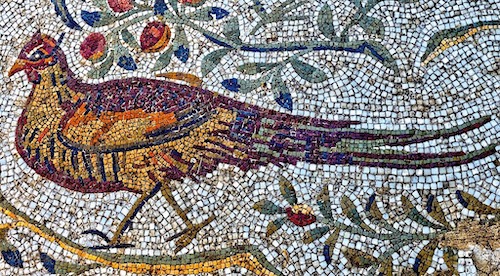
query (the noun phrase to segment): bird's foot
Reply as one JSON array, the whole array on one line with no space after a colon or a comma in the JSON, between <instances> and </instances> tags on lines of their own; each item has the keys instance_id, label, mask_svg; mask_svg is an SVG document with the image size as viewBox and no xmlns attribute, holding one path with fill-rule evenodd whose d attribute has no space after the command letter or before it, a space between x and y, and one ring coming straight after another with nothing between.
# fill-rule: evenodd
<instances>
[{"instance_id":1,"label":"bird's foot","mask_svg":"<svg viewBox=\"0 0 500 276\"><path fill-rule=\"evenodd\" d=\"M90 249L95 249L93 250L102 249L121 248L128 248L133 247L135 246L131 244L119 243L114 243L102 232L98 230L93 229L89 229L82 232L82 234L89 234L97 236L103 239L107 244L108 245L103 245L87 247Z\"/></svg>"},{"instance_id":2,"label":"bird's foot","mask_svg":"<svg viewBox=\"0 0 500 276\"><path fill-rule=\"evenodd\" d=\"M187 228L185 229L177 235L173 236L175 238L179 236L181 237L175 242L176 246L175 253L179 252L181 250L191 243L192 241L196 236L200 230L209 224L215 219L215 218L214 214L207 219L201 223L197 224L193 224L190 222L187 223Z\"/></svg>"}]
</instances>

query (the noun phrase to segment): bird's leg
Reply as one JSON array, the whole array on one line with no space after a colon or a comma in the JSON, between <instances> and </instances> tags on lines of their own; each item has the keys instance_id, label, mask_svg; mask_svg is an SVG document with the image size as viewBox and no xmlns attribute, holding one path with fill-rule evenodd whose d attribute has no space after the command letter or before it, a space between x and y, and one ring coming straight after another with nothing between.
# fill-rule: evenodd
<instances>
[{"instance_id":1,"label":"bird's leg","mask_svg":"<svg viewBox=\"0 0 500 276\"><path fill-rule=\"evenodd\" d=\"M167 185L163 185L161 189L162 194L167 201L177 214L183 221L185 223L187 228L176 242L176 247L175 252L177 252L188 245L195 237L200 230L207 225L212 222L215 218L214 214L201 223L197 224L193 224L187 216L187 212L181 208L173 196L171 188Z\"/></svg>"},{"instance_id":2,"label":"bird's leg","mask_svg":"<svg viewBox=\"0 0 500 276\"><path fill-rule=\"evenodd\" d=\"M154 196L160 189L162 183L157 183L155 187L151 191L143 193L135 202L132 207L128 212L124 219L120 223L111 240L110 239L110 244L117 244L121 236L126 229L130 227L132 220L137 214L145 203L148 200Z\"/></svg>"}]
</instances>

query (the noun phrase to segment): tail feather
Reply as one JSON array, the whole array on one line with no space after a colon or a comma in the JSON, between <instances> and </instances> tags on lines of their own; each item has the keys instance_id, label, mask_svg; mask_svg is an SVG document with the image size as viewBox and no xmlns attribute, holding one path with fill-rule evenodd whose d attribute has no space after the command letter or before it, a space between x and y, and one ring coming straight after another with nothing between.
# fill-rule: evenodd
<instances>
[{"instance_id":1,"label":"tail feather","mask_svg":"<svg viewBox=\"0 0 500 276\"><path fill-rule=\"evenodd\" d=\"M422 131L416 130L394 131L366 130L339 127L335 128L324 127L325 123L321 126L310 124L304 124L297 119L291 123L275 120L263 119L259 121L255 120L250 124L242 119L239 130L245 129L252 133L253 157L259 161L264 161L276 163L290 163L294 164L300 161L322 164L352 164L364 166L369 166L399 168L427 168L459 165L483 158L496 152L495 145L469 153L458 151L439 153L413 153L400 150L382 149L386 147L410 145L441 138L446 138L464 133L482 126L492 119L488 116L461 125L453 128L434 131Z\"/></svg>"}]
</instances>

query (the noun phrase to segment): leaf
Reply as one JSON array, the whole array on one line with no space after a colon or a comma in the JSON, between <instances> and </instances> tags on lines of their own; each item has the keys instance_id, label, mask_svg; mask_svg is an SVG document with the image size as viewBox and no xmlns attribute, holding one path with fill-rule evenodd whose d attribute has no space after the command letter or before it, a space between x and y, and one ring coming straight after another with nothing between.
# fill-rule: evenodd
<instances>
[{"instance_id":1,"label":"leaf","mask_svg":"<svg viewBox=\"0 0 500 276\"><path fill-rule=\"evenodd\" d=\"M193 12L186 14L186 17L189 19L197 21L210 21L214 20L214 19L211 13L212 9L212 7L201 7Z\"/></svg>"},{"instance_id":2,"label":"leaf","mask_svg":"<svg viewBox=\"0 0 500 276\"><path fill-rule=\"evenodd\" d=\"M280 229L285 222L287 220L284 218L279 218L275 220L270 222L269 223L266 230L266 236L268 237L270 236L275 232Z\"/></svg>"},{"instance_id":3,"label":"leaf","mask_svg":"<svg viewBox=\"0 0 500 276\"><path fill-rule=\"evenodd\" d=\"M375 201L376 194L372 194L369 198L365 208L365 211L368 211L371 216L378 220L382 220L383 218L383 216Z\"/></svg>"},{"instance_id":4,"label":"leaf","mask_svg":"<svg viewBox=\"0 0 500 276\"><path fill-rule=\"evenodd\" d=\"M348 197L344 195L341 199L341 207L344 214L346 216L354 223L358 225L360 225L362 222L361 218L358 211L357 212L355 204L348 198Z\"/></svg>"},{"instance_id":5,"label":"leaf","mask_svg":"<svg viewBox=\"0 0 500 276\"><path fill-rule=\"evenodd\" d=\"M165 13L168 9L164 0L155 0L154 5L154 14L157 15L164 15Z\"/></svg>"},{"instance_id":6,"label":"leaf","mask_svg":"<svg viewBox=\"0 0 500 276\"><path fill-rule=\"evenodd\" d=\"M128 30L129 29L123 29L121 32L121 36L124 42L128 44L131 47L135 49L141 48L140 47L140 46L135 38Z\"/></svg>"},{"instance_id":7,"label":"leaf","mask_svg":"<svg viewBox=\"0 0 500 276\"><path fill-rule=\"evenodd\" d=\"M450 247L446 247L442 250L444 251L443 256L445 263L448 268L453 275L459 275L458 268L458 260L457 249Z\"/></svg>"},{"instance_id":8,"label":"leaf","mask_svg":"<svg viewBox=\"0 0 500 276\"><path fill-rule=\"evenodd\" d=\"M399 76L399 69L397 64L394 58L387 48L380 43L376 41L370 41L366 44L365 48L364 53L369 55L374 58L380 61L386 67L393 70L395 74Z\"/></svg>"},{"instance_id":9,"label":"leaf","mask_svg":"<svg viewBox=\"0 0 500 276\"><path fill-rule=\"evenodd\" d=\"M392 276L393 268L393 258L389 256L380 266L378 270L379 272L379 276Z\"/></svg>"},{"instance_id":10,"label":"leaf","mask_svg":"<svg viewBox=\"0 0 500 276\"><path fill-rule=\"evenodd\" d=\"M303 238L303 242L309 244L307 243L311 243L316 240L324 236L330 229L328 226L323 226L325 227L320 227L310 230L306 232Z\"/></svg>"},{"instance_id":11,"label":"leaf","mask_svg":"<svg viewBox=\"0 0 500 276\"><path fill-rule=\"evenodd\" d=\"M40 259L44 267L49 273L54 274L58 274L63 275L72 274L79 275L91 269L97 268L103 266L99 263L89 264L85 265L75 264L68 262L58 261L54 259L47 254L42 252L40 255Z\"/></svg>"},{"instance_id":12,"label":"leaf","mask_svg":"<svg viewBox=\"0 0 500 276\"><path fill-rule=\"evenodd\" d=\"M54 8L56 13L61 19L64 23L65 25L72 29L78 30L82 30L81 26L75 21L69 12L66 5L65 0L52 0L50 1L54 4Z\"/></svg>"},{"instance_id":13,"label":"leaf","mask_svg":"<svg viewBox=\"0 0 500 276\"><path fill-rule=\"evenodd\" d=\"M119 56L117 64L120 67L126 70L133 71L137 69L137 66L135 62L128 49L122 46L118 46L116 52L118 56Z\"/></svg>"},{"instance_id":14,"label":"leaf","mask_svg":"<svg viewBox=\"0 0 500 276\"><path fill-rule=\"evenodd\" d=\"M380 19L368 16L363 16L359 22L359 24L364 30L367 34L380 36L384 36L385 32L385 29L383 24L381 20Z\"/></svg>"},{"instance_id":15,"label":"leaf","mask_svg":"<svg viewBox=\"0 0 500 276\"><path fill-rule=\"evenodd\" d=\"M314 83L319 83L324 81L328 78L326 74L321 70L297 59L292 59L290 63L299 76L309 82Z\"/></svg>"},{"instance_id":16,"label":"leaf","mask_svg":"<svg viewBox=\"0 0 500 276\"><path fill-rule=\"evenodd\" d=\"M324 4L319 13L317 23L320 31L323 35L329 39L331 39L335 37L335 32L333 24L332 10L328 4Z\"/></svg>"},{"instance_id":17,"label":"leaf","mask_svg":"<svg viewBox=\"0 0 500 276\"><path fill-rule=\"evenodd\" d=\"M155 64L152 70L152 71L156 71L161 70L168 66L170 63L173 52L173 48L171 45L167 50L160 55Z\"/></svg>"},{"instance_id":18,"label":"leaf","mask_svg":"<svg viewBox=\"0 0 500 276\"><path fill-rule=\"evenodd\" d=\"M178 14L178 0L170 0L168 1L175 13ZM200 1L203 2L205 1Z\"/></svg>"},{"instance_id":19,"label":"leaf","mask_svg":"<svg viewBox=\"0 0 500 276\"><path fill-rule=\"evenodd\" d=\"M433 219L434 219L450 230L451 226L446 219L443 210L438 202L432 194L428 198L426 206L426 210Z\"/></svg>"},{"instance_id":20,"label":"leaf","mask_svg":"<svg viewBox=\"0 0 500 276\"><path fill-rule=\"evenodd\" d=\"M231 49L223 48L224 49L219 49L212 52L208 54L202 59L201 68L202 75L205 76L213 70L220 62L223 57L231 51Z\"/></svg>"},{"instance_id":21,"label":"leaf","mask_svg":"<svg viewBox=\"0 0 500 276\"><path fill-rule=\"evenodd\" d=\"M187 37L185 31L183 27L179 25L177 25L175 29L175 36L174 41L176 44L177 45L183 45L188 46L188 42Z\"/></svg>"},{"instance_id":22,"label":"leaf","mask_svg":"<svg viewBox=\"0 0 500 276\"><path fill-rule=\"evenodd\" d=\"M350 248L346 248L342 253L346 257L350 264L356 267L361 268L367 268L377 263L377 259L369 254L359 250Z\"/></svg>"},{"instance_id":23,"label":"leaf","mask_svg":"<svg viewBox=\"0 0 500 276\"><path fill-rule=\"evenodd\" d=\"M223 18L229 15L229 12L227 10L220 8L216 7L212 7L209 13L215 15L216 19L218 20Z\"/></svg>"},{"instance_id":24,"label":"leaf","mask_svg":"<svg viewBox=\"0 0 500 276\"><path fill-rule=\"evenodd\" d=\"M254 204L253 208L263 214L270 215L276 214L280 214L284 213L284 209L276 205L272 202L268 200L263 199L258 202Z\"/></svg>"},{"instance_id":25,"label":"leaf","mask_svg":"<svg viewBox=\"0 0 500 276\"><path fill-rule=\"evenodd\" d=\"M443 227L434 223L433 223L423 216L417 209L410 201L408 198L402 195L401 197L403 208L408 218L424 226L427 226L433 228L439 229L443 229Z\"/></svg>"},{"instance_id":26,"label":"leaf","mask_svg":"<svg viewBox=\"0 0 500 276\"><path fill-rule=\"evenodd\" d=\"M106 10L108 9L108 5L106 0L92 0L92 3L97 7L102 10Z\"/></svg>"},{"instance_id":27,"label":"leaf","mask_svg":"<svg viewBox=\"0 0 500 276\"><path fill-rule=\"evenodd\" d=\"M497 209L487 205L481 202L476 198L470 194L466 193L467 192L457 190L456 193L458 199L461 204L466 208L475 212L480 215L499 214L500 214L500 209Z\"/></svg>"},{"instance_id":28,"label":"leaf","mask_svg":"<svg viewBox=\"0 0 500 276\"><path fill-rule=\"evenodd\" d=\"M235 92L239 92L241 85L239 84L239 80L236 78L229 78L231 79L226 79L221 82L222 86L228 90Z\"/></svg>"},{"instance_id":29,"label":"leaf","mask_svg":"<svg viewBox=\"0 0 500 276\"><path fill-rule=\"evenodd\" d=\"M23 262L19 250L12 250L6 249L8 250L1 250L1 253L4 260L11 266L16 267L23 268Z\"/></svg>"},{"instance_id":30,"label":"leaf","mask_svg":"<svg viewBox=\"0 0 500 276\"><path fill-rule=\"evenodd\" d=\"M110 50L108 57L100 64L96 67L91 69L88 74L89 78L99 79L104 77L109 71L113 64L114 58L114 52Z\"/></svg>"},{"instance_id":31,"label":"leaf","mask_svg":"<svg viewBox=\"0 0 500 276\"><path fill-rule=\"evenodd\" d=\"M240 32L238 18L236 17L232 17L234 18L229 19L224 26L223 31L224 36L231 41L235 43L240 44L242 43L240 36Z\"/></svg>"},{"instance_id":32,"label":"leaf","mask_svg":"<svg viewBox=\"0 0 500 276\"><path fill-rule=\"evenodd\" d=\"M319 207L320 211L324 217L328 219L332 219L333 215L331 207L332 205L330 199L329 191L328 189L328 185L325 185L321 191L317 196L317 203Z\"/></svg>"},{"instance_id":33,"label":"leaf","mask_svg":"<svg viewBox=\"0 0 500 276\"><path fill-rule=\"evenodd\" d=\"M174 51L174 54L181 62L186 63L189 57L190 49L184 46L185 45L181 45L176 48L178 49Z\"/></svg>"},{"instance_id":34,"label":"leaf","mask_svg":"<svg viewBox=\"0 0 500 276\"><path fill-rule=\"evenodd\" d=\"M297 204L297 200L296 193L293 186L290 181L282 177L279 182L280 189L281 193L285 199L289 202L290 205L294 205Z\"/></svg>"},{"instance_id":35,"label":"leaf","mask_svg":"<svg viewBox=\"0 0 500 276\"><path fill-rule=\"evenodd\" d=\"M100 27L105 26L111 24L115 22L117 18L111 14L106 12L91 12L83 10L81 12L81 17L89 26L94 27Z\"/></svg>"},{"instance_id":36,"label":"leaf","mask_svg":"<svg viewBox=\"0 0 500 276\"><path fill-rule=\"evenodd\" d=\"M234 92L247 93L256 89L262 86L262 85L269 77L264 76L258 79L252 80L240 80L235 78L227 79L223 80L221 84L227 89Z\"/></svg>"},{"instance_id":37,"label":"leaf","mask_svg":"<svg viewBox=\"0 0 500 276\"><path fill-rule=\"evenodd\" d=\"M424 275L432 263L432 258L434 254L434 252L438 244L437 240L431 240L427 245L423 247L421 251L418 254L415 260L413 267L414 272L418 274L419 275Z\"/></svg>"},{"instance_id":38,"label":"leaf","mask_svg":"<svg viewBox=\"0 0 500 276\"><path fill-rule=\"evenodd\" d=\"M353 4L359 9L363 8L361 2L361 0L351 0L349 1Z\"/></svg>"},{"instance_id":39,"label":"leaf","mask_svg":"<svg viewBox=\"0 0 500 276\"><path fill-rule=\"evenodd\" d=\"M278 76L274 76L272 82L272 89L275 99L276 102L282 107L287 109L291 111L293 111L293 102L290 91L289 90L287 86L282 79Z\"/></svg>"},{"instance_id":40,"label":"leaf","mask_svg":"<svg viewBox=\"0 0 500 276\"><path fill-rule=\"evenodd\" d=\"M237 69L240 72L245 73L243 74L253 75L264 72L270 70L280 64L278 63L245 63L245 64L238 66Z\"/></svg>"},{"instance_id":41,"label":"leaf","mask_svg":"<svg viewBox=\"0 0 500 276\"><path fill-rule=\"evenodd\" d=\"M328 265L329 264L330 264L332 260L331 259L333 255L333 249L335 246L336 242L337 242L340 231L340 229L336 228L335 227L335 231L331 234L330 235L325 242L325 245L323 250L323 254Z\"/></svg>"},{"instance_id":42,"label":"leaf","mask_svg":"<svg viewBox=\"0 0 500 276\"><path fill-rule=\"evenodd\" d=\"M40 253L40 257L41 261L42 262L44 267L48 272L52 274L56 274L55 266L56 262L54 259L47 254L45 253Z\"/></svg>"}]
</instances>

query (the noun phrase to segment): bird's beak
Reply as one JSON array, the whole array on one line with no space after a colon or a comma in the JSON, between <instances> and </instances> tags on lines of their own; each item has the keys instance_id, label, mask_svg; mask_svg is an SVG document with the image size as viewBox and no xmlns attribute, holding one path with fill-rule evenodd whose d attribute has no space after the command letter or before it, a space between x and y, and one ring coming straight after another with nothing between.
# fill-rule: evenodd
<instances>
[{"instance_id":1,"label":"bird's beak","mask_svg":"<svg viewBox=\"0 0 500 276\"><path fill-rule=\"evenodd\" d=\"M25 69L26 62L23 60L18 59L11 68L8 73L9 78L10 77L16 73Z\"/></svg>"}]
</instances>

